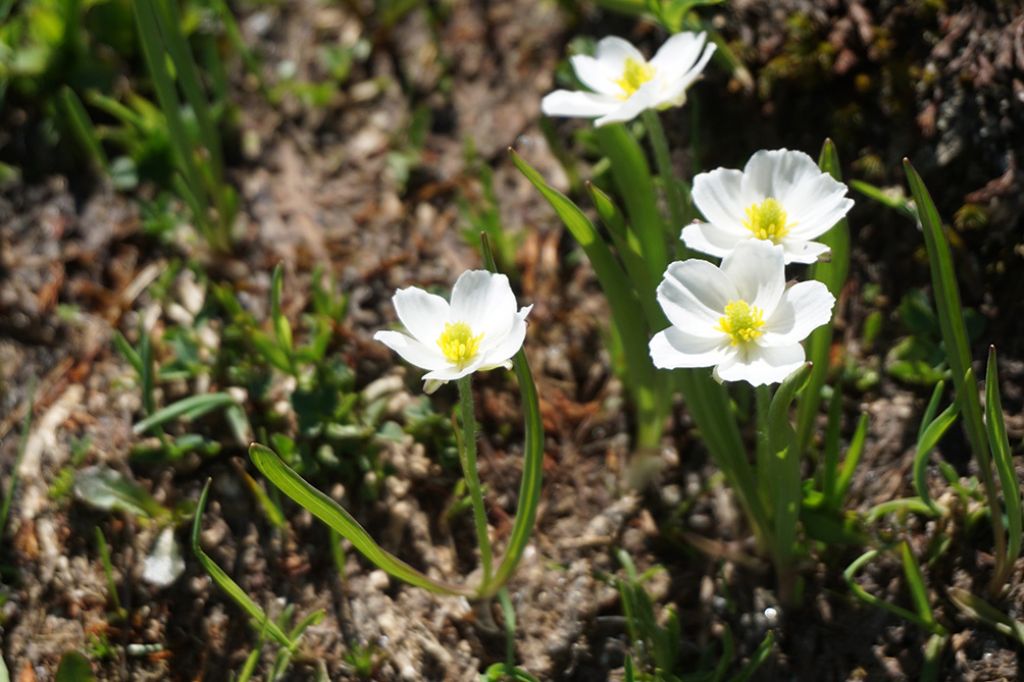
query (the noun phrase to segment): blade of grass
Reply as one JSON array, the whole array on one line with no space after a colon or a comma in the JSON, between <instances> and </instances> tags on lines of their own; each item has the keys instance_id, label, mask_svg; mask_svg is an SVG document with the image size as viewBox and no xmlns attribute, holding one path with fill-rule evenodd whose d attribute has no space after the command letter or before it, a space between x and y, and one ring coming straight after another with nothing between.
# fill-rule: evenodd
<instances>
[{"instance_id":1,"label":"blade of grass","mask_svg":"<svg viewBox=\"0 0 1024 682\"><path fill-rule=\"evenodd\" d=\"M1002 566L1002 572L993 578L993 582L1001 584L1006 582L1021 551L1022 526L1020 485L1015 472L1006 429L999 386L998 367L995 347L991 346L989 352L986 373L986 423L993 458L1000 481L1007 518L1008 545L1006 551L1006 559ZM994 508L991 513L998 513Z\"/></svg>"},{"instance_id":2,"label":"blade of grass","mask_svg":"<svg viewBox=\"0 0 1024 682\"><path fill-rule=\"evenodd\" d=\"M922 431L917 443L912 472L912 476L916 492L923 502L936 514L942 514L945 510L931 499L926 480L928 457L948 429L955 422L959 412L959 402L954 402L930 422Z\"/></svg>"},{"instance_id":3,"label":"blade of grass","mask_svg":"<svg viewBox=\"0 0 1024 682\"><path fill-rule=\"evenodd\" d=\"M190 396L162 408L153 413L133 426L133 433L138 435L182 417L194 419L220 408L235 405L235 399L228 393L214 393Z\"/></svg>"},{"instance_id":4,"label":"blade of grass","mask_svg":"<svg viewBox=\"0 0 1024 682\"><path fill-rule=\"evenodd\" d=\"M496 569L490 584L481 586L479 593L480 598L491 598L505 585L516 569L532 533L540 500L543 473L544 431L540 411L538 394L524 349L520 349L513 359L513 369L519 385L524 422L524 461L516 514L505 552ZM486 266L492 271L497 270L487 237L481 236Z\"/></svg>"},{"instance_id":5,"label":"blade of grass","mask_svg":"<svg viewBox=\"0 0 1024 682\"><path fill-rule=\"evenodd\" d=\"M835 505L840 505L847 494L855 471L863 452L866 439L868 423L868 413L862 413L859 419L849 446L846 452L842 466L836 484L835 493L836 497L831 501Z\"/></svg>"},{"instance_id":6,"label":"blade of grass","mask_svg":"<svg viewBox=\"0 0 1024 682\"><path fill-rule=\"evenodd\" d=\"M348 512L329 497L312 486L281 460L276 453L261 444L253 443L249 449L250 458L263 475L287 496L351 542L355 548L376 566L398 579L436 594L463 596L472 596L475 592L467 587L453 585L435 580L380 547L363 527Z\"/></svg>"},{"instance_id":7,"label":"blade of grass","mask_svg":"<svg viewBox=\"0 0 1024 682\"><path fill-rule=\"evenodd\" d=\"M96 133L95 127L92 122L80 99L70 87L64 86L60 91L58 97L77 139L87 153L96 171L104 174L108 172L109 162Z\"/></svg>"},{"instance_id":8,"label":"blade of grass","mask_svg":"<svg viewBox=\"0 0 1024 682\"><path fill-rule=\"evenodd\" d=\"M913 603L921 619L931 627L942 628L936 622L930 603L923 575L917 561L912 552L908 542L904 541L900 544L901 559ZM936 634L945 634L945 630L938 630Z\"/></svg>"},{"instance_id":9,"label":"blade of grass","mask_svg":"<svg viewBox=\"0 0 1024 682\"><path fill-rule=\"evenodd\" d=\"M995 544L996 568L990 588L994 593L1003 587L994 580L1003 574L1007 556L1005 531L1003 526L1001 507L993 475L986 429L983 420L977 384L974 380L962 306L951 254L937 210L920 176L908 160L904 160L904 168L917 208L929 258L934 297L948 362L952 371L956 392L963 416L964 429L978 465L990 510Z\"/></svg>"},{"instance_id":10,"label":"blade of grass","mask_svg":"<svg viewBox=\"0 0 1024 682\"><path fill-rule=\"evenodd\" d=\"M814 365L811 375L800 397L797 416L797 441L800 454L805 452L810 443L820 403L821 393L829 371L831 345L833 336L834 321L813 331L807 343L807 358ZM831 248L831 261L815 263L809 269L808 275L825 284L834 297L838 300L847 277L849 266L849 246L850 240L848 223L844 217L818 240ZM819 167L838 181L842 181L841 168L835 146L829 138L825 140L819 158Z\"/></svg>"},{"instance_id":11,"label":"blade of grass","mask_svg":"<svg viewBox=\"0 0 1024 682\"><path fill-rule=\"evenodd\" d=\"M207 501L211 480L207 480L200 497L194 516L191 535L191 545L193 552L204 569L218 586L241 608L251 617L257 628L267 631L281 646L292 648L294 644L281 629L272 621L268 617L262 608L251 599L240 586L231 579L202 549L200 539L202 517Z\"/></svg>"},{"instance_id":12,"label":"blade of grass","mask_svg":"<svg viewBox=\"0 0 1024 682\"><path fill-rule=\"evenodd\" d=\"M933 634L945 634L941 626L929 623L916 613L877 597L868 592L856 582L856 575L859 570L879 554L879 550L869 550L853 561L843 573L843 577L851 591L858 599L872 606L883 609L896 616L915 624Z\"/></svg>"},{"instance_id":13,"label":"blade of grass","mask_svg":"<svg viewBox=\"0 0 1024 682\"><path fill-rule=\"evenodd\" d=\"M658 201L655 187L645 155L639 144L620 123L596 128L595 133L600 151L611 161L611 172L617 190L625 205L630 225L637 235L650 271L656 282L667 266L667 252L664 223L658 210ZM652 295L654 292L639 292L643 295Z\"/></svg>"},{"instance_id":14,"label":"blade of grass","mask_svg":"<svg viewBox=\"0 0 1024 682\"><path fill-rule=\"evenodd\" d=\"M1020 645L1024 647L1024 624L1012 618L994 607L983 599L962 588L950 587L947 591L948 596L955 606L967 615L985 624L1003 634L1016 640Z\"/></svg>"}]
</instances>

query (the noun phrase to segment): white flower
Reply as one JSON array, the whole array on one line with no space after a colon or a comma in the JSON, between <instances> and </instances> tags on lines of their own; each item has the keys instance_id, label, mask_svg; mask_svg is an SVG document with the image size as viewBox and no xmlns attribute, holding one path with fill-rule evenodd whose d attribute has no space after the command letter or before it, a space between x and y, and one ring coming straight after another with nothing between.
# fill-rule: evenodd
<instances>
[{"instance_id":1,"label":"white flower","mask_svg":"<svg viewBox=\"0 0 1024 682\"><path fill-rule=\"evenodd\" d=\"M741 242L752 239L768 241L783 246L786 263L811 263L830 249L826 245L812 240L830 230L853 207L853 200L846 197L847 186L822 171L810 157L802 152L782 149L772 151L760 150L751 157L743 171L721 168L697 175L693 182L692 196L694 203L708 221L685 226L681 237L689 247L714 256L725 257Z\"/></svg>"},{"instance_id":2,"label":"white flower","mask_svg":"<svg viewBox=\"0 0 1024 682\"><path fill-rule=\"evenodd\" d=\"M594 92L558 90L545 96L541 104L542 111L549 116L560 116L597 118L595 125L600 126L611 123L629 121L647 109L659 109L681 105L685 102L686 90L699 76L715 50L715 45L706 43L706 34L685 32L671 36L649 62L631 43L616 37L606 37L598 43L594 57L583 55L573 56L570 61L578 79Z\"/></svg>"},{"instance_id":3,"label":"white flower","mask_svg":"<svg viewBox=\"0 0 1024 682\"><path fill-rule=\"evenodd\" d=\"M415 287L398 290L392 299L399 319L410 334L393 331L378 331L373 338L388 346L408 362L429 371L424 376L427 393L433 392L441 383L458 379L471 373L511 365L510 360L522 346L526 331L526 318L533 306L527 306L517 311L516 300L506 276L482 270L465 271L454 284L450 304L443 298Z\"/></svg>"},{"instance_id":4,"label":"white flower","mask_svg":"<svg viewBox=\"0 0 1024 682\"><path fill-rule=\"evenodd\" d=\"M650 355L658 368L715 367L714 376L720 381L746 381L755 386L780 382L805 363L805 352L800 343L815 328L829 322L835 299L820 281L808 281L786 288L783 249L766 241L753 240L740 243L724 260L719 267L698 258L670 264L657 290L657 299L672 325L654 336L650 343Z\"/></svg>"}]
</instances>

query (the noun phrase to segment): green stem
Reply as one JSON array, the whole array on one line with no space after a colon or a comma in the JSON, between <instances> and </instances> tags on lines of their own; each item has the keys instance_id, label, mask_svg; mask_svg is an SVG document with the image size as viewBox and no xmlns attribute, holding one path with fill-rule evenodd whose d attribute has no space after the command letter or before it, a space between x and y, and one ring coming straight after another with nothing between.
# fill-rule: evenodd
<instances>
[{"instance_id":1,"label":"green stem","mask_svg":"<svg viewBox=\"0 0 1024 682\"><path fill-rule=\"evenodd\" d=\"M507 587L502 587L498 592L498 599L503 613L503 617L507 640L506 645L506 664L508 671L514 670L516 664L515 657L515 643L516 617L514 607L511 601Z\"/></svg>"},{"instance_id":2,"label":"green stem","mask_svg":"<svg viewBox=\"0 0 1024 682\"><path fill-rule=\"evenodd\" d=\"M685 221L685 200L681 192L680 182L673 171L668 142L658 114L655 110L648 109L641 115L643 120L661 180L664 187L670 215L669 233L678 238L676 232L681 231Z\"/></svg>"},{"instance_id":3,"label":"green stem","mask_svg":"<svg viewBox=\"0 0 1024 682\"><path fill-rule=\"evenodd\" d=\"M490 583L492 573L492 551L488 534L487 517L477 468L476 423L471 381L471 374L457 380L460 399L460 407L462 415L463 441L463 450L461 460L465 479L471 500L483 574L482 584Z\"/></svg>"}]
</instances>

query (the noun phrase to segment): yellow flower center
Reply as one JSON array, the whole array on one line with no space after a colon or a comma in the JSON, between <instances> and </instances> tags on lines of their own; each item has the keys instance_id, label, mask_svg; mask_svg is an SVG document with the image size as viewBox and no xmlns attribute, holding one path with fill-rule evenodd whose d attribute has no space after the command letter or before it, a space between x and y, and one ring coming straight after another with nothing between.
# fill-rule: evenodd
<instances>
[{"instance_id":1,"label":"yellow flower center","mask_svg":"<svg viewBox=\"0 0 1024 682\"><path fill-rule=\"evenodd\" d=\"M763 335L761 329L764 325L763 312L760 308L753 306L742 300L735 300L728 303L725 307L725 315L720 318L718 328L731 337L731 345L736 346L745 344L755 340Z\"/></svg>"},{"instance_id":2,"label":"yellow flower center","mask_svg":"<svg viewBox=\"0 0 1024 682\"><path fill-rule=\"evenodd\" d=\"M757 239L770 240L775 243L779 243L795 223L787 223L787 215L781 204L775 198L768 198L759 204L753 204L745 210L747 217L743 224Z\"/></svg>"},{"instance_id":3,"label":"yellow flower center","mask_svg":"<svg viewBox=\"0 0 1024 682\"><path fill-rule=\"evenodd\" d=\"M483 334L473 336L471 327L463 321L454 323L446 323L443 333L439 336L437 343L445 356L449 361L457 365L462 366L466 364L477 354Z\"/></svg>"},{"instance_id":4,"label":"yellow flower center","mask_svg":"<svg viewBox=\"0 0 1024 682\"><path fill-rule=\"evenodd\" d=\"M627 99L631 96L644 84L651 80L654 76L655 72L654 67L647 63L642 61L638 61L632 58L626 58L623 73L621 77L615 81L616 85L623 91L619 98L623 100Z\"/></svg>"}]
</instances>

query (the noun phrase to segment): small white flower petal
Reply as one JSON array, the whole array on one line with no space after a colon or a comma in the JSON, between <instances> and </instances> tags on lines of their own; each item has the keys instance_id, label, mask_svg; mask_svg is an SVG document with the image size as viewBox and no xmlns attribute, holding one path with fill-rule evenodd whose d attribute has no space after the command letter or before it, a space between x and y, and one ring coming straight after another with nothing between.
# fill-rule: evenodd
<instances>
[{"instance_id":1,"label":"small white flower petal","mask_svg":"<svg viewBox=\"0 0 1024 682\"><path fill-rule=\"evenodd\" d=\"M474 334L484 334L483 343L491 343L505 336L511 327L515 317L517 304L507 276L483 270L465 271L457 280L452 290L450 322L464 322L469 325Z\"/></svg>"},{"instance_id":2,"label":"small white flower petal","mask_svg":"<svg viewBox=\"0 0 1024 682\"><path fill-rule=\"evenodd\" d=\"M777 150L760 150L751 157L743 170L743 198L746 206L770 197L775 198L786 206L785 197L803 182L817 178L823 173L810 156L802 152L783 149Z\"/></svg>"},{"instance_id":3,"label":"small white flower petal","mask_svg":"<svg viewBox=\"0 0 1024 682\"><path fill-rule=\"evenodd\" d=\"M511 328L504 337L492 347L486 349L482 348L481 353L485 357L479 370L487 370L506 365L509 361L520 349L524 342L527 329L526 317L532 309L532 305L523 308L516 314Z\"/></svg>"},{"instance_id":4,"label":"small white flower petal","mask_svg":"<svg viewBox=\"0 0 1024 682\"><path fill-rule=\"evenodd\" d=\"M717 228L713 223L694 223L683 228L681 238L688 247L695 250L712 256L723 257L727 255L740 243L748 239L747 235L735 235Z\"/></svg>"},{"instance_id":5,"label":"small white flower petal","mask_svg":"<svg viewBox=\"0 0 1024 682\"><path fill-rule=\"evenodd\" d=\"M783 247L775 245L771 241L751 239L738 244L732 252L725 256L721 264L721 269L736 287L740 299L761 309L766 317L772 314L785 290L785 259Z\"/></svg>"},{"instance_id":6,"label":"small white flower petal","mask_svg":"<svg viewBox=\"0 0 1024 682\"><path fill-rule=\"evenodd\" d=\"M605 115L621 107L621 102L614 98L603 95L586 92L562 90L557 90L543 97L541 104L542 111L546 116L561 117L584 117L591 118Z\"/></svg>"},{"instance_id":7,"label":"small white flower petal","mask_svg":"<svg viewBox=\"0 0 1024 682\"><path fill-rule=\"evenodd\" d=\"M704 367L716 365L726 360L735 350L730 347L727 337L722 333L717 338L706 338L687 333L676 327L670 327L654 335L649 345L650 357L656 367L666 369Z\"/></svg>"},{"instance_id":8,"label":"small white flower petal","mask_svg":"<svg viewBox=\"0 0 1024 682\"><path fill-rule=\"evenodd\" d=\"M765 346L786 346L800 342L818 327L827 324L831 320L835 299L823 283L816 281L804 281L796 284L785 291L779 304L771 315L766 316L764 334L758 341Z\"/></svg>"},{"instance_id":9,"label":"small white flower petal","mask_svg":"<svg viewBox=\"0 0 1024 682\"><path fill-rule=\"evenodd\" d=\"M436 345L431 347L411 337L396 331L377 331L373 338L389 347L409 363L423 369L432 370L441 368L450 364Z\"/></svg>"},{"instance_id":10,"label":"small white flower petal","mask_svg":"<svg viewBox=\"0 0 1024 682\"><path fill-rule=\"evenodd\" d=\"M663 101L665 105L674 106L680 106L686 102L686 91L701 75L708 62L714 54L716 48L715 44L708 44L705 49L699 61L688 71L679 75L667 74L659 78L665 84L663 88Z\"/></svg>"},{"instance_id":11,"label":"small white flower petal","mask_svg":"<svg viewBox=\"0 0 1024 682\"><path fill-rule=\"evenodd\" d=\"M659 75L663 73L677 76L681 76L691 69L697 61L706 40L706 33L681 32L673 35L659 48L654 57L650 60L650 64L655 67Z\"/></svg>"},{"instance_id":12,"label":"small white flower petal","mask_svg":"<svg viewBox=\"0 0 1024 682\"><path fill-rule=\"evenodd\" d=\"M745 239L750 237L750 232L743 224L746 206L742 197L743 172L734 169L718 168L712 171L698 174L694 179L692 193L694 204L711 224L718 230L730 235Z\"/></svg>"},{"instance_id":13,"label":"small white flower petal","mask_svg":"<svg viewBox=\"0 0 1024 682\"><path fill-rule=\"evenodd\" d=\"M755 386L772 384L781 382L805 363L805 353L803 347L798 344L788 346L776 347L764 347L752 345L743 352L737 353L716 367L714 374L717 379L727 381L745 381Z\"/></svg>"},{"instance_id":14,"label":"small white flower petal","mask_svg":"<svg viewBox=\"0 0 1024 682\"><path fill-rule=\"evenodd\" d=\"M610 124L630 121L647 109L655 108L659 101L659 83L655 81L649 81L642 86L626 100L620 103L620 106L601 117L595 120L595 126L599 127Z\"/></svg>"},{"instance_id":15,"label":"small white flower petal","mask_svg":"<svg viewBox=\"0 0 1024 682\"><path fill-rule=\"evenodd\" d=\"M427 292L417 287L410 287L396 291L392 299L398 318L413 337L425 344L433 343L442 332L449 315L449 304L444 298Z\"/></svg>"},{"instance_id":16,"label":"small white flower petal","mask_svg":"<svg viewBox=\"0 0 1024 682\"><path fill-rule=\"evenodd\" d=\"M484 359L482 356L478 356L472 362L462 367L450 364L444 367L438 368L427 373L422 377L426 381L453 381L468 375L480 369Z\"/></svg>"},{"instance_id":17,"label":"small white flower petal","mask_svg":"<svg viewBox=\"0 0 1024 682\"><path fill-rule=\"evenodd\" d=\"M683 328L690 334L706 338L720 338L722 334L718 326L727 302L738 299L736 288L719 268L703 260L693 259L669 264L663 280L657 288L657 300L673 326Z\"/></svg>"},{"instance_id":18,"label":"small white flower petal","mask_svg":"<svg viewBox=\"0 0 1024 682\"><path fill-rule=\"evenodd\" d=\"M822 196L814 205L804 207L803 213L793 212L792 219L796 224L790 229L787 237L808 240L818 237L827 232L847 214L854 204L853 200L844 196L845 187L841 187L839 191L835 191L830 195Z\"/></svg>"},{"instance_id":19,"label":"small white flower petal","mask_svg":"<svg viewBox=\"0 0 1024 682\"><path fill-rule=\"evenodd\" d=\"M595 49L595 58L601 62L607 64L608 68L614 72L621 73L628 58L644 64L646 61L638 49L629 42L616 36L607 36L598 42Z\"/></svg>"},{"instance_id":20,"label":"small white flower petal","mask_svg":"<svg viewBox=\"0 0 1024 682\"><path fill-rule=\"evenodd\" d=\"M608 64L588 55L575 55L570 58L570 62L577 77L585 86L598 93L614 97L621 92L621 88L614 82L621 77L621 72L613 71Z\"/></svg>"},{"instance_id":21,"label":"small white flower petal","mask_svg":"<svg viewBox=\"0 0 1024 682\"><path fill-rule=\"evenodd\" d=\"M818 242L789 239L784 238L781 244L785 253L785 261L787 264L794 263L800 263L807 264L814 263L822 255L829 252L830 248L826 245Z\"/></svg>"}]
</instances>

